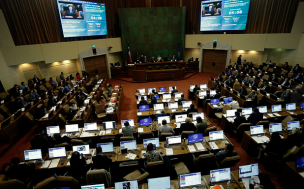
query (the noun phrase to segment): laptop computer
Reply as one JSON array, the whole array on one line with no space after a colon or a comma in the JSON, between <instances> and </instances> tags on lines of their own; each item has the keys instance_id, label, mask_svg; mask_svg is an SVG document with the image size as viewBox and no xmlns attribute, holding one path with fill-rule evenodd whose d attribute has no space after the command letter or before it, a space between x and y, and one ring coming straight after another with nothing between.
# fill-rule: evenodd
<instances>
[{"instance_id":1,"label":"laptop computer","mask_svg":"<svg viewBox=\"0 0 304 189\"><path fill-rule=\"evenodd\" d=\"M244 178L249 177L258 176L259 172L259 170L258 163L254 163L256 164L252 164L239 166L239 178Z\"/></svg>"},{"instance_id":2,"label":"laptop computer","mask_svg":"<svg viewBox=\"0 0 304 189\"><path fill-rule=\"evenodd\" d=\"M181 188L193 186L200 185L202 184L201 177L201 172L196 172L198 173L194 173L184 174L180 175L180 186Z\"/></svg>"},{"instance_id":3,"label":"laptop computer","mask_svg":"<svg viewBox=\"0 0 304 189\"><path fill-rule=\"evenodd\" d=\"M282 123L275 123L273 124L269 124L269 132L271 133L278 132L282 132Z\"/></svg>"},{"instance_id":4,"label":"laptop computer","mask_svg":"<svg viewBox=\"0 0 304 189\"><path fill-rule=\"evenodd\" d=\"M219 130L221 131L215 131L209 132L209 140L212 141L219 140L223 140L224 139L224 135L223 130Z\"/></svg>"},{"instance_id":5,"label":"laptop computer","mask_svg":"<svg viewBox=\"0 0 304 189\"><path fill-rule=\"evenodd\" d=\"M170 189L171 187L170 176L165 177L153 178L148 179L148 188L151 189Z\"/></svg>"},{"instance_id":6,"label":"laptop computer","mask_svg":"<svg viewBox=\"0 0 304 189\"><path fill-rule=\"evenodd\" d=\"M139 112L148 111L149 111L149 105L139 105Z\"/></svg>"},{"instance_id":7,"label":"laptop computer","mask_svg":"<svg viewBox=\"0 0 304 189\"><path fill-rule=\"evenodd\" d=\"M133 127L134 127L135 123L134 125L134 120L132 119L128 119L130 120L121 120L121 127L125 127L124 124L125 122L129 122L129 125Z\"/></svg>"},{"instance_id":8,"label":"laptop computer","mask_svg":"<svg viewBox=\"0 0 304 189\"><path fill-rule=\"evenodd\" d=\"M105 188L104 184L98 184L96 185L87 185L81 186L81 189L105 189Z\"/></svg>"},{"instance_id":9,"label":"laptop computer","mask_svg":"<svg viewBox=\"0 0 304 189\"><path fill-rule=\"evenodd\" d=\"M90 150L89 145L76 145L78 146L73 146L73 152L77 151L78 152L81 154L88 155L90 154Z\"/></svg>"},{"instance_id":10,"label":"laptop computer","mask_svg":"<svg viewBox=\"0 0 304 189\"><path fill-rule=\"evenodd\" d=\"M188 144L200 142L203 142L203 133L197 133L195 134L189 134L188 137Z\"/></svg>"},{"instance_id":11,"label":"laptop computer","mask_svg":"<svg viewBox=\"0 0 304 189\"><path fill-rule=\"evenodd\" d=\"M107 122L103 122L103 129L106 129L104 130L109 129L114 129L116 126L115 121L105 121Z\"/></svg>"},{"instance_id":12,"label":"laptop computer","mask_svg":"<svg viewBox=\"0 0 304 189\"><path fill-rule=\"evenodd\" d=\"M98 146L96 147L101 147L102 148L102 152L105 153L107 153L114 152L113 143L114 142L108 142L106 143L99 143L95 144Z\"/></svg>"},{"instance_id":13,"label":"laptop computer","mask_svg":"<svg viewBox=\"0 0 304 189\"><path fill-rule=\"evenodd\" d=\"M66 151L65 147L58 147L56 148L49 148L48 150L49 154L49 158L57 158L66 157Z\"/></svg>"},{"instance_id":14,"label":"laptop computer","mask_svg":"<svg viewBox=\"0 0 304 189\"><path fill-rule=\"evenodd\" d=\"M251 136L255 135L259 135L264 134L264 126L262 125L257 125L255 126L250 126L250 132Z\"/></svg>"},{"instance_id":15,"label":"laptop computer","mask_svg":"<svg viewBox=\"0 0 304 189\"><path fill-rule=\"evenodd\" d=\"M42 154L41 149L35 149L31 150L24 150L24 160L26 161L41 160L42 160Z\"/></svg>"},{"instance_id":16,"label":"laptop computer","mask_svg":"<svg viewBox=\"0 0 304 189\"><path fill-rule=\"evenodd\" d=\"M213 183L226 181L230 181L231 179L231 172L230 168L224 168L222 169L210 170L210 182Z\"/></svg>"},{"instance_id":17,"label":"laptop computer","mask_svg":"<svg viewBox=\"0 0 304 189\"><path fill-rule=\"evenodd\" d=\"M143 126L152 125L152 118L142 118L144 119L140 119L140 126Z\"/></svg>"},{"instance_id":18,"label":"laptop computer","mask_svg":"<svg viewBox=\"0 0 304 189\"><path fill-rule=\"evenodd\" d=\"M115 189L138 189L138 181L136 180L132 180L134 181L127 181L119 182L115 182Z\"/></svg>"}]
</instances>

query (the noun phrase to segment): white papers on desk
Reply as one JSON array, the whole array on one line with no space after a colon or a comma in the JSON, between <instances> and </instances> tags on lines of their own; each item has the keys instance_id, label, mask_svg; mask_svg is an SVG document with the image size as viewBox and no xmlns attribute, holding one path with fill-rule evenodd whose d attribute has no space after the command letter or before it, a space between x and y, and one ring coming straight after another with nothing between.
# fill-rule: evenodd
<instances>
[{"instance_id":1,"label":"white papers on desk","mask_svg":"<svg viewBox=\"0 0 304 189\"><path fill-rule=\"evenodd\" d=\"M268 118L263 115L263 119L267 119Z\"/></svg>"},{"instance_id":2,"label":"white papers on desk","mask_svg":"<svg viewBox=\"0 0 304 189\"><path fill-rule=\"evenodd\" d=\"M166 155L173 155L173 149L171 148L166 148Z\"/></svg>"},{"instance_id":3,"label":"white papers on desk","mask_svg":"<svg viewBox=\"0 0 304 189\"><path fill-rule=\"evenodd\" d=\"M245 118L248 119L248 117L251 115L244 115Z\"/></svg>"},{"instance_id":4,"label":"white papers on desk","mask_svg":"<svg viewBox=\"0 0 304 189\"><path fill-rule=\"evenodd\" d=\"M139 133L143 132L143 128L138 128L138 133Z\"/></svg>"},{"instance_id":5,"label":"white papers on desk","mask_svg":"<svg viewBox=\"0 0 304 189\"><path fill-rule=\"evenodd\" d=\"M176 109L172 109L171 111L172 113L176 111Z\"/></svg>"},{"instance_id":6,"label":"white papers on desk","mask_svg":"<svg viewBox=\"0 0 304 189\"><path fill-rule=\"evenodd\" d=\"M40 168L48 168L52 160L46 160L48 161L44 161L44 162Z\"/></svg>"},{"instance_id":7,"label":"white papers on desk","mask_svg":"<svg viewBox=\"0 0 304 189\"><path fill-rule=\"evenodd\" d=\"M213 107L217 108L219 106L217 105L213 105Z\"/></svg>"},{"instance_id":8,"label":"white papers on desk","mask_svg":"<svg viewBox=\"0 0 304 189\"><path fill-rule=\"evenodd\" d=\"M105 131L100 131L99 135L105 135Z\"/></svg>"},{"instance_id":9,"label":"white papers on desk","mask_svg":"<svg viewBox=\"0 0 304 189\"><path fill-rule=\"evenodd\" d=\"M278 113L272 113L277 116L282 116Z\"/></svg>"},{"instance_id":10,"label":"white papers on desk","mask_svg":"<svg viewBox=\"0 0 304 189\"><path fill-rule=\"evenodd\" d=\"M112 130L111 129L107 129L106 132L106 134L111 134Z\"/></svg>"},{"instance_id":11,"label":"white papers on desk","mask_svg":"<svg viewBox=\"0 0 304 189\"><path fill-rule=\"evenodd\" d=\"M182 123L175 123L176 127L176 128L180 128L181 124Z\"/></svg>"},{"instance_id":12,"label":"white papers on desk","mask_svg":"<svg viewBox=\"0 0 304 189\"><path fill-rule=\"evenodd\" d=\"M136 158L136 154L135 154L130 153L126 155L125 158L126 158L134 160Z\"/></svg>"},{"instance_id":13,"label":"white papers on desk","mask_svg":"<svg viewBox=\"0 0 304 189\"><path fill-rule=\"evenodd\" d=\"M48 118L49 114L47 113L46 112L45 116L41 117L44 118Z\"/></svg>"},{"instance_id":14,"label":"white papers on desk","mask_svg":"<svg viewBox=\"0 0 304 189\"><path fill-rule=\"evenodd\" d=\"M196 146L198 150L204 150L205 149L203 145L201 144L203 143L195 143Z\"/></svg>"},{"instance_id":15,"label":"white papers on desk","mask_svg":"<svg viewBox=\"0 0 304 189\"><path fill-rule=\"evenodd\" d=\"M194 146L192 145L188 145L188 148L190 152L196 152L196 150Z\"/></svg>"},{"instance_id":16,"label":"white papers on desk","mask_svg":"<svg viewBox=\"0 0 304 189\"><path fill-rule=\"evenodd\" d=\"M199 99L204 99L204 96L199 96Z\"/></svg>"},{"instance_id":17,"label":"white papers on desk","mask_svg":"<svg viewBox=\"0 0 304 189\"><path fill-rule=\"evenodd\" d=\"M209 142L210 147L214 150L219 149L219 147L214 143L216 142Z\"/></svg>"},{"instance_id":18,"label":"white papers on desk","mask_svg":"<svg viewBox=\"0 0 304 189\"><path fill-rule=\"evenodd\" d=\"M122 129L119 129L119 133L122 133Z\"/></svg>"},{"instance_id":19,"label":"white papers on desk","mask_svg":"<svg viewBox=\"0 0 304 189\"><path fill-rule=\"evenodd\" d=\"M142 112L137 112L137 115L142 115Z\"/></svg>"},{"instance_id":20,"label":"white papers on desk","mask_svg":"<svg viewBox=\"0 0 304 189\"><path fill-rule=\"evenodd\" d=\"M155 112L158 114L160 114L162 112L158 110L158 111Z\"/></svg>"},{"instance_id":21,"label":"white papers on desk","mask_svg":"<svg viewBox=\"0 0 304 189\"><path fill-rule=\"evenodd\" d=\"M293 115L296 113L292 112L289 111L287 112Z\"/></svg>"},{"instance_id":22,"label":"white papers on desk","mask_svg":"<svg viewBox=\"0 0 304 189\"><path fill-rule=\"evenodd\" d=\"M230 122L233 122L234 120L234 119L230 117L226 119Z\"/></svg>"},{"instance_id":23,"label":"white papers on desk","mask_svg":"<svg viewBox=\"0 0 304 189\"><path fill-rule=\"evenodd\" d=\"M65 133L60 136L62 137L67 136L67 134Z\"/></svg>"},{"instance_id":24,"label":"white papers on desk","mask_svg":"<svg viewBox=\"0 0 304 189\"><path fill-rule=\"evenodd\" d=\"M271 117L275 117L273 114L269 113L267 115Z\"/></svg>"},{"instance_id":25,"label":"white papers on desk","mask_svg":"<svg viewBox=\"0 0 304 189\"><path fill-rule=\"evenodd\" d=\"M70 166L70 161L68 161L66 165L69 166Z\"/></svg>"},{"instance_id":26,"label":"white papers on desk","mask_svg":"<svg viewBox=\"0 0 304 189\"><path fill-rule=\"evenodd\" d=\"M252 136L252 137L258 144L262 144L270 140L269 139L267 136L259 136L261 137L256 136Z\"/></svg>"},{"instance_id":27,"label":"white papers on desk","mask_svg":"<svg viewBox=\"0 0 304 189\"><path fill-rule=\"evenodd\" d=\"M56 158L58 159L53 159L49 167L49 169L52 168L56 168L57 167L60 160L60 158Z\"/></svg>"}]
</instances>

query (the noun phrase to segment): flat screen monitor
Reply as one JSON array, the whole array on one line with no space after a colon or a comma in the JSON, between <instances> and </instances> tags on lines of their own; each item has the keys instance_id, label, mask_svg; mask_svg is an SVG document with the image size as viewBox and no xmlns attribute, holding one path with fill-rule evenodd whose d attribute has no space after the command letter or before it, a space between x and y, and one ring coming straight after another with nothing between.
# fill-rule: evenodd
<instances>
[{"instance_id":1,"label":"flat screen monitor","mask_svg":"<svg viewBox=\"0 0 304 189\"><path fill-rule=\"evenodd\" d=\"M290 104L286 104L286 111L291 111L296 110L296 103L288 103Z\"/></svg>"},{"instance_id":2,"label":"flat screen monitor","mask_svg":"<svg viewBox=\"0 0 304 189\"><path fill-rule=\"evenodd\" d=\"M154 104L153 106L155 111L159 110L163 110L164 108L164 104L162 103L158 103L160 104Z\"/></svg>"},{"instance_id":3,"label":"flat screen monitor","mask_svg":"<svg viewBox=\"0 0 304 189\"><path fill-rule=\"evenodd\" d=\"M264 126L262 125L258 125L254 126L250 126L250 134L253 135L263 134L264 132Z\"/></svg>"},{"instance_id":4,"label":"flat screen monitor","mask_svg":"<svg viewBox=\"0 0 304 189\"><path fill-rule=\"evenodd\" d=\"M152 118L142 118L144 119L140 119L140 126L143 126L152 125Z\"/></svg>"},{"instance_id":5,"label":"flat screen monitor","mask_svg":"<svg viewBox=\"0 0 304 189\"><path fill-rule=\"evenodd\" d=\"M97 143L97 147L101 147L102 149L102 151L103 153L114 152L113 147L113 142L109 142L105 143Z\"/></svg>"},{"instance_id":6,"label":"flat screen monitor","mask_svg":"<svg viewBox=\"0 0 304 189\"><path fill-rule=\"evenodd\" d=\"M201 90L206 89L207 89L207 84L200 84L200 89L203 89Z\"/></svg>"},{"instance_id":7,"label":"flat screen monitor","mask_svg":"<svg viewBox=\"0 0 304 189\"><path fill-rule=\"evenodd\" d=\"M165 120L168 122L166 123L170 123L170 116L162 116L157 118L158 120L158 124L162 124L162 121Z\"/></svg>"},{"instance_id":8,"label":"flat screen monitor","mask_svg":"<svg viewBox=\"0 0 304 189\"><path fill-rule=\"evenodd\" d=\"M304 109L304 103L301 103L300 106L301 109Z\"/></svg>"},{"instance_id":9,"label":"flat screen monitor","mask_svg":"<svg viewBox=\"0 0 304 189\"><path fill-rule=\"evenodd\" d=\"M256 164L252 164L239 166L239 178L243 178L248 177L257 176L259 174L259 170L258 163L254 163Z\"/></svg>"},{"instance_id":10,"label":"flat screen monitor","mask_svg":"<svg viewBox=\"0 0 304 189\"><path fill-rule=\"evenodd\" d=\"M66 151L65 147L58 147L56 148L49 148L48 150L49 154L49 158L55 158L66 157Z\"/></svg>"},{"instance_id":11,"label":"flat screen monitor","mask_svg":"<svg viewBox=\"0 0 304 189\"><path fill-rule=\"evenodd\" d=\"M175 122L179 123L180 122L185 122L186 118L187 118L187 114L182 114L180 115L175 115Z\"/></svg>"},{"instance_id":12,"label":"flat screen monitor","mask_svg":"<svg viewBox=\"0 0 304 189\"><path fill-rule=\"evenodd\" d=\"M159 87L159 92L166 92L167 88L166 90L166 87Z\"/></svg>"},{"instance_id":13,"label":"flat screen monitor","mask_svg":"<svg viewBox=\"0 0 304 189\"><path fill-rule=\"evenodd\" d=\"M25 161L38 160L42 160L42 154L41 149L35 149L33 150L25 150L24 153L24 159Z\"/></svg>"},{"instance_id":14,"label":"flat screen monitor","mask_svg":"<svg viewBox=\"0 0 304 189\"><path fill-rule=\"evenodd\" d=\"M200 24L200 31L218 31L239 30L246 30L247 21L249 10L250 4L250 0L232 0L234 1L226 0L205 0L201 2L201 9L200 14L201 12L200 19L201 17Z\"/></svg>"},{"instance_id":15,"label":"flat screen monitor","mask_svg":"<svg viewBox=\"0 0 304 189\"><path fill-rule=\"evenodd\" d=\"M178 102L171 102L173 103L168 103L168 108L171 109L178 109Z\"/></svg>"},{"instance_id":16,"label":"flat screen monitor","mask_svg":"<svg viewBox=\"0 0 304 189\"><path fill-rule=\"evenodd\" d=\"M209 140L211 141L220 140L224 139L224 135L223 130L219 130L221 131L215 131L209 132Z\"/></svg>"},{"instance_id":17,"label":"flat screen monitor","mask_svg":"<svg viewBox=\"0 0 304 189\"><path fill-rule=\"evenodd\" d=\"M280 104L278 105L272 105L272 112L281 112L282 110L282 105Z\"/></svg>"},{"instance_id":18,"label":"flat screen monitor","mask_svg":"<svg viewBox=\"0 0 304 189\"><path fill-rule=\"evenodd\" d=\"M127 122L129 122L129 125L133 127L134 127L135 123L134 125L134 120L132 119L128 119L130 120L121 120L121 126L124 127L125 127L124 123Z\"/></svg>"},{"instance_id":19,"label":"flat screen monitor","mask_svg":"<svg viewBox=\"0 0 304 189\"><path fill-rule=\"evenodd\" d=\"M156 88L148 88L148 93L151 94L154 89L156 93Z\"/></svg>"},{"instance_id":20,"label":"flat screen monitor","mask_svg":"<svg viewBox=\"0 0 304 189\"><path fill-rule=\"evenodd\" d=\"M166 137L166 141L167 145L170 145L181 144L182 140L181 139L181 135L177 136L174 136Z\"/></svg>"},{"instance_id":21,"label":"flat screen monitor","mask_svg":"<svg viewBox=\"0 0 304 189\"><path fill-rule=\"evenodd\" d=\"M78 146L73 146L73 152L77 151L78 152L81 154L87 155L90 154L90 150L89 145L76 145Z\"/></svg>"},{"instance_id":22,"label":"flat screen monitor","mask_svg":"<svg viewBox=\"0 0 304 189\"><path fill-rule=\"evenodd\" d=\"M140 112L145 111L149 111L149 105L139 105L139 110Z\"/></svg>"},{"instance_id":23,"label":"flat screen monitor","mask_svg":"<svg viewBox=\"0 0 304 189\"><path fill-rule=\"evenodd\" d=\"M178 88L175 86L169 86L169 92L170 92L174 89L171 87L175 87L176 90Z\"/></svg>"},{"instance_id":24,"label":"flat screen monitor","mask_svg":"<svg viewBox=\"0 0 304 189\"><path fill-rule=\"evenodd\" d=\"M269 124L269 131L270 133L277 132L282 132L282 123L275 123L273 124Z\"/></svg>"},{"instance_id":25,"label":"flat screen monitor","mask_svg":"<svg viewBox=\"0 0 304 189\"><path fill-rule=\"evenodd\" d=\"M304 156L299 156L301 157L297 157L296 160L296 167L297 169L301 169L304 168Z\"/></svg>"},{"instance_id":26,"label":"flat screen monitor","mask_svg":"<svg viewBox=\"0 0 304 189\"><path fill-rule=\"evenodd\" d=\"M181 187L186 187L198 185L201 185L201 173L199 172L195 173L184 174L180 175L180 187L183 188Z\"/></svg>"},{"instance_id":27,"label":"flat screen monitor","mask_svg":"<svg viewBox=\"0 0 304 189\"><path fill-rule=\"evenodd\" d=\"M229 117L234 117L235 116L235 112L237 112L237 109L233 109L231 110L226 110L226 116Z\"/></svg>"},{"instance_id":28,"label":"flat screen monitor","mask_svg":"<svg viewBox=\"0 0 304 189\"><path fill-rule=\"evenodd\" d=\"M176 99L177 98L181 98L181 95L184 93L174 93Z\"/></svg>"},{"instance_id":29,"label":"flat screen monitor","mask_svg":"<svg viewBox=\"0 0 304 189\"><path fill-rule=\"evenodd\" d=\"M158 94L155 94L154 96L158 101L160 99Z\"/></svg>"},{"instance_id":30,"label":"flat screen monitor","mask_svg":"<svg viewBox=\"0 0 304 189\"><path fill-rule=\"evenodd\" d=\"M192 114L192 120L194 121L198 118L196 117L201 117L202 121L204 118L204 113L202 112L200 113L196 113Z\"/></svg>"},{"instance_id":31,"label":"flat screen monitor","mask_svg":"<svg viewBox=\"0 0 304 189\"><path fill-rule=\"evenodd\" d=\"M127 148L129 150L136 150L137 149L136 140L131 140L127 141L121 141L120 144L120 148L123 149Z\"/></svg>"},{"instance_id":32,"label":"flat screen monitor","mask_svg":"<svg viewBox=\"0 0 304 189\"><path fill-rule=\"evenodd\" d=\"M87 185L81 186L81 189L105 189L105 188L104 184L98 184L96 185Z\"/></svg>"},{"instance_id":33,"label":"flat screen monitor","mask_svg":"<svg viewBox=\"0 0 304 189\"><path fill-rule=\"evenodd\" d=\"M171 94L163 94L163 99L171 99Z\"/></svg>"},{"instance_id":34,"label":"flat screen monitor","mask_svg":"<svg viewBox=\"0 0 304 189\"><path fill-rule=\"evenodd\" d=\"M294 129L294 127L298 129L300 129L300 121L293 121L291 122L287 122L287 130L292 130L293 127Z\"/></svg>"},{"instance_id":35,"label":"flat screen monitor","mask_svg":"<svg viewBox=\"0 0 304 189\"><path fill-rule=\"evenodd\" d=\"M146 100L147 102L147 96L145 95L143 96L138 96L138 101L141 101L141 97L143 97L145 101Z\"/></svg>"},{"instance_id":36,"label":"flat screen monitor","mask_svg":"<svg viewBox=\"0 0 304 189\"><path fill-rule=\"evenodd\" d=\"M259 106L257 107L260 113L267 113L268 111L267 110L267 106Z\"/></svg>"},{"instance_id":37,"label":"flat screen monitor","mask_svg":"<svg viewBox=\"0 0 304 189\"><path fill-rule=\"evenodd\" d=\"M153 178L148 179L148 188L151 189L170 189L171 187L170 176L165 177Z\"/></svg>"},{"instance_id":38,"label":"flat screen monitor","mask_svg":"<svg viewBox=\"0 0 304 189\"><path fill-rule=\"evenodd\" d=\"M224 100L224 104L231 103L232 101L232 97L230 97L222 99Z\"/></svg>"},{"instance_id":39,"label":"flat screen monitor","mask_svg":"<svg viewBox=\"0 0 304 189\"><path fill-rule=\"evenodd\" d=\"M212 105L218 105L220 101L219 99L210 99L211 106Z\"/></svg>"},{"instance_id":40,"label":"flat screen monitor","mask_svg":"<svg viewBox=\"0 0 304 189\"><path fill-rule=\"evenodd\" d=\"M185 108L190 108L190 106L192 103L192 101L182 101L182 107Z\"/></svg>"},{"instance_id":41,"label":"flat screen monitor","mask_svg":"<svg viewBox=\"0 0 304 189\"><path fill-rule=\"evenodd\" d=\"M55 134L60 133L60 129L59 126L50 126L46 128L47 132L47 135L51 135Z\"/></svg>"},{"instance_id":42,"label":"flat screen monitor","mask_svg":"<svg viewBox=\"0 0 304 189\"><path fill-rule=\"evenodd\" d=\"M96 131L97 129L97 123L96 122L94 123L84 123L84 127L85 131Z\"/></svg>"},{"instance_id":43,"label":"flat screen monitor","mask_svg":"<svg viewBox=\"0 0 304 189\"><path fill-rule=\"evenodd\" d=\"M207 96L207 91L200 91L198 92L199 96Z\"/></svg>"},{"instance_id":44,"label":"flat screen monitor","mask_svg":"<svg viewBox=\"0 0 304 189\"><path fill-rule=\"evenodd\" d=\"M210 95L216 95L216 90L210 90Z\"/></svg>"},{"instance_id":45,"label":"flat screen monitor","mask_svg":"<svg viewBox=\"0 0 304 189\"><path fill-rule=\"evenodd\" d=\"M78 124L72 124L70 125L65 125L66 133L77 132L79 132L79 128Z\"/></svg>"},{"instance_id":46,"label":"flat screen monitor","mask_svg":"<svg viewBox=\"0 0 304 189\"><path fill-rule=\"evenodd\" d=\"M195 87L195 85L190 85L190 90L193 90Z\"/></svg>"},{"instance_id":47,"label":"flat screen monitor","mask_svg":"<svg viewBox=\"0 0 304 189\"><path fill-rule=\"evenodd\" d=\"M105 121L107 122L103 122L103 128L106 129L112 129L116 128L115 121Z\"/></svg>"},{"instance_id":48,"label":"flat screen monitor","mask_svg":"<svg viewBox=\"0 0 304 189\"><path fill-rule=\"evenodd\" d=\"M115 182L115 189L138 189L138 181L136 180L132 181L127 181L119 182Z\"/></svg>"},{"instance_id":49,"label":"flat screen monitor","mask_svg":"<svg viewBox=\"0 0 304 189\"><path fill-rule=\"evenodd\" d=\"M232 180L231 179L231 172L230 168L222 168L224 169L210 170L210 179L211 183L226 181Z\"/></svg>"},{"instance_id":50,"label":"flat screen monitor","mask_svg":"<svg viewBox=\"0 0 304 189\"><path fill-rule=\"evenodd\" d=\"M143 139L143 144L145 149L146 149L148 144L151 143L156 147L159 147L159 138L150 138L146 139Z\"/></svg>"},{"instance_id":51,"label":"flat screen monitor","mask_svg":"<svg viewBox=\"0 0 304 189\"><path fill-rule=\"evenodd\" d=\"M201 133L197 133L195 134L189 134L188 137L188 143L191 144L192 143L203 142L203 134Z\"/></svg>"},{"instance_id":52,"label":"flat screen monitor","mask_svg":"<svg viewBox=\"0 0 304 189\"><path fill-rule=\"evenodd\" d=\"M248 115L252 114L252 108L243 108L242 111L242 115Z\"/></svg>"},{"instance_id":53,"label":"flat screen monitor","mask_svg":"<svg viewBox=\"0 0 304 189\"><path fill-rule=\"evenodd\" d=\"M138 89L139 93L141 94L145 94L145 88L141 88L143 89Z\"/></svg>"},{"instance_id":54,"label":"flat screen monitor","mask_svg":"<svg viewBox=\"0 0 304 189\"><path fill-rule=\"evenodd\" d=\"M57 5L63 33L64 38L73 37L93 36L108 35L107 28L106 7L104 3L90 2L85 1L69 0L57 0Z\"/></svg>"}]
</instances>

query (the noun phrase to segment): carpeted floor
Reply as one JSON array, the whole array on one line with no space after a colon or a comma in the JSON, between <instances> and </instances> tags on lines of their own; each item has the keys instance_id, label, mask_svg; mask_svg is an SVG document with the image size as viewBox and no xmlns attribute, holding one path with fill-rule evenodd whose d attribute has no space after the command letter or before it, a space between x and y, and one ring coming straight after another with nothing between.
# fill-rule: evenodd
<instances>
[{"instance_id":1,"label":"carpeted floor","mask_svg":"<svg viewBox=\"0 0 304 189\"><path fill-rule=\"evenodd\" d=\"M187 91L191 84L207 84L210 77L217 77L216 75L207 73L199 73L185 80L177 81L164 81L160 82L138 83L133 83L112 79L106 80L114 86L119 84L123 85L124 94L123 95L123 101L121 113L121 119L137 119L136 111L136 107L135 90L141 88L156 88L162 87L177 86L178 91L184 93L186 98L188 98L188 94ZM1 168L4 163L9 162L12 157L19 157L17 150L18 149L21 157L23 157L23 151L30 148L30 141L34 134L33 132L34 128L26 134L15 144L0 157L0 164ZM226 135L234 145L237 152L241 157L241 161L234 167L232 167L232 170L238 170L238 166L257 162L249 156L243 151L241 147L241 143L238 143L235 138L230 138ZM259 164L259 168L261 171L269 174L271 178L277 189L283 188L278 183L278 175L274 172L269 172L265 170L263 164ZM213 123L213 119L208 119L212 122L212 126L217 125L217 123ZM199 113L203 109L199 108Z\"/></svg>"}]
</instances>

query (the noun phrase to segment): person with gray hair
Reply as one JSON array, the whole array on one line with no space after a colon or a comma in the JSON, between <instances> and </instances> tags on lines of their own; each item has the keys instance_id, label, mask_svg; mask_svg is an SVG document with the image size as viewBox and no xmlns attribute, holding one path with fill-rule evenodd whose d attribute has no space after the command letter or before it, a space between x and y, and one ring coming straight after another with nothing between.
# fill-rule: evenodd
<instances>
[{"instance_id":1,"label":"person with gray hair","mask_svg":"<svg viewBox=\"0 0 304 189\"><path fill-rule=\"evenodd\" d=\"M181 123L180 132L181 133L184 131L194 131L195 133L196 129L196 128L192 122L191 124L191 120L188 116L185 121L187 122L182 124Z\"/></svg>"},{"instance_id":2,"label":"person with gray hair","mask_svg":"<svg viewBox=\"0 0 304 189\"><path fill-rule=\"evenodd\" d=\"M164 120L162 120L162 126L159 127L158 136L161 137L159 136L163 133L172 133L174 136L175 133L171 126L169 126L168 127L167 122L164 118Z\"/></svg>"}]
</instances>

